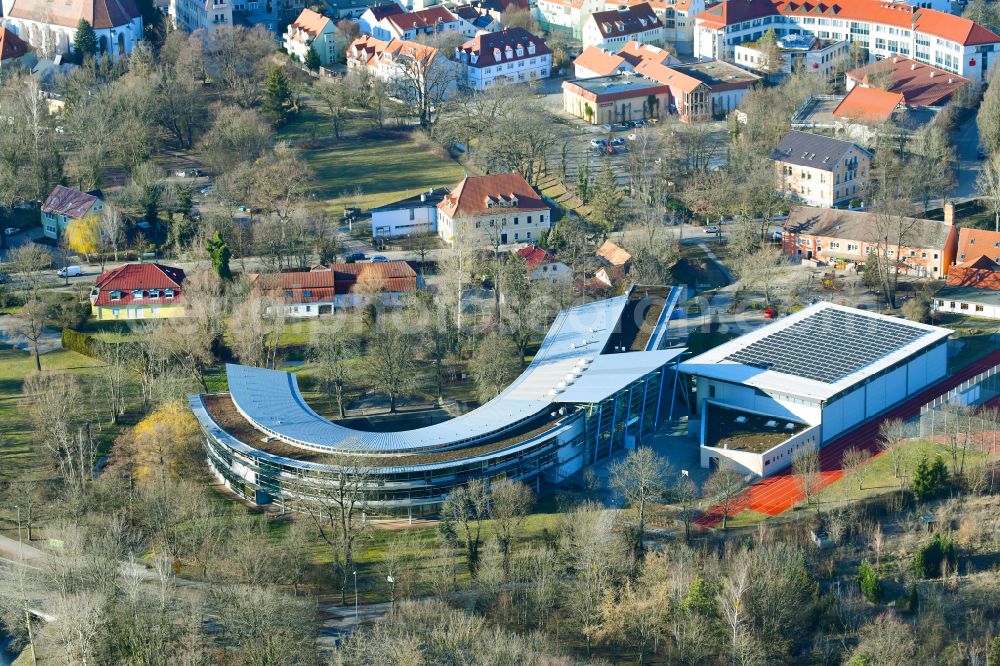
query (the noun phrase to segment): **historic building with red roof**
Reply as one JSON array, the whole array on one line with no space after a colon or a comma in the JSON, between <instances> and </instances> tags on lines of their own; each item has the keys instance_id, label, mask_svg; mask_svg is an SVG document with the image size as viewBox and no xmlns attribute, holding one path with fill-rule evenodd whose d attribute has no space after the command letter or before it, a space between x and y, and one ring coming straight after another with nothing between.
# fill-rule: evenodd
<instances>
[{"instance_id":1,"label":"historic building with red roof","mask_svg":"<svg viewBox=\"0 0 1000 666\"><path fill-rule=\"evenodd\" d=\"M38 0L3 0L0 15L4 17L5 25L25 41L40 52L68 55L72 53L76 30L81 19L86 20L94 29L100 53L107 53L116 58L131 51L143 37L143 25L140 11L133 0L67 0L63 2L42 2Z\"/></svg>"},{"instance_id":2,"label":"historic building with red roof","mask_svg":"<svg viewBox=\"0 0 1000 666\"><path fill-rule=\"evenodd\" d=\"M472 90L481 91L499 82L510 83L528 83L549 77L551 69L551 51L543 39L519 27L491 33L481 33L456 49L455 57L464 69L466 86Z\"/></svg>"},{"instance_id":3,"label":"historic building with red roof","mask_svg":"<svg viewBox=\"0 0 1000 666\"><path fill-rule=\"evenodd\" d=\"M954 264L948 272L946 285L934 296L934 310L939 311L1000 320L1000 232L969 228L961 228L958 235L958 246Z\"/></svg>"},{"instance_id":4,"label":"historic building with red roof","mask_svg":"<svg viewBox=\"0 0 1000 666\"><path fill-rule=\"evenodd\" d=\"M651 44L659 46L663 44L663 22L647 2L642 2L637 4L619 7L605 11L595 12L583 24L583 44L609 49L620 49L626 42L635 41L644 44Z\"/></svg>"},{"instance_id":5,"label":"historic building with red roof","mask_svg":"<svg viewBox=\"0 0 1000 666\"><path fill-rule=\"evenodd\" d=\"M730 59L735 46L757 40L772 28L778 36L804 32L822 39L851 42L866 48L872 57L881 58L902 55L978 82L983 81L989 68L1000 54L1000 36L970 20L944 12L903 3L884 2L880 0L840 0L836 2L824 2L780 0L727 0L702 12L695 19L694 52L697 57Z\"/></svg>"},{"instance_id":6,"label":"historic building with red roof","mask_svg":"<svg viewBox=\"0 0 1000 666\"><path fill-rule=\"evenodd\" d=\"M468 176L438 203L438 235L449 244L487 245L537 241L542 232L551 229L550 209L535 189L518 173L501 173L479 176Z\"/></svg>"},{"instance_id":7,"label":"historic building with red roof","mask_svg":"<svg viewBox=\"0 0 1000 666\"><path fill-rule=\"evenodd\" d=\"M184 270L155 263L141 264L129 264L104 272L98 277L90 295L93 317L99 320L135 320L180 317L185 316L185 300L183 290Z\"/></svg>"}]
</instances>

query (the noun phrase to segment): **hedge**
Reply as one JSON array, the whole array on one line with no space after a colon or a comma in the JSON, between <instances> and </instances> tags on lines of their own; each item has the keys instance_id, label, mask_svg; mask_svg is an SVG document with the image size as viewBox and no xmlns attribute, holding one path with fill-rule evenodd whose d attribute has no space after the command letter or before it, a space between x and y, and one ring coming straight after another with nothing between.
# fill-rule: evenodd
<instances>
[{"instance_id":1,"label":"hedge","mask_svg":"<svg viewBox=\"0 0 1000 666\"><path fill-rule=\"evenodd\" d=\"M61 332L62 345L64 349L68 349L89 357L95 357L94 346L94 338L90 335L67 328L63 328Z\"/></svg>"}]
</instances>

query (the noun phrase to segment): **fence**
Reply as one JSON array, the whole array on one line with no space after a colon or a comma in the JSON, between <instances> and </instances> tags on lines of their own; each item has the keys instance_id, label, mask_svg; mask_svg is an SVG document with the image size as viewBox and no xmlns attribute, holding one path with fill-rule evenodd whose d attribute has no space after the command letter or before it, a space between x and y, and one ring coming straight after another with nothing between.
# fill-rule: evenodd
<instances>
[{"instance_id":1,"label":"fence","mask_svg":"<svg viewBox=\"0 0 1000 666\"><path fill-rule=\"evenodd\" d=\"M1000 414L993 410L984 410L980 408L995 401L1000 394L1000 364L965 381L922 406L919 418L919 436L923 439L947 442L954 440L981 450L996 453L1000 450Z\"/></svg>"}]
</instances>

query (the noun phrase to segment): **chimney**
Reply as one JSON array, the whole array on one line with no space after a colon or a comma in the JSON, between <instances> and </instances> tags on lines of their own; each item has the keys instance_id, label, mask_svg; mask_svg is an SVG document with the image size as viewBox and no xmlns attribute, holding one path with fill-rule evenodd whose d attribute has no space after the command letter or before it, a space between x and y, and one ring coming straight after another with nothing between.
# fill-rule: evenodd
<instances>
[{"instance_id":1,"label":"chimney","mask_svg":"<svg viewBox=\"0 0 1000 666\"><path fill-rule=\"evenodd\" d=\"M914 71L917 67L917 63L912 63L910 67L911 71Z\"/></svg>"},{"instance_id":2,"label":"chimney","mask_svg":"<svg viewBox=\"0 0 1000 666\"><path fill-rule=\"evenodd\" d=\"M944 207L944 221L945 225L950 226L954 226L954 204L951 202L947 202Z\"/></svg>"},{"instance_id":3,"label":"chimney","mask_svg":"<svg viewBox=\"0 0 1000 666\"><path fill-rule=\"evenodd\" d=\"M929 74L930 78L934 78L936 74L936 72L932 70Z\"/></svg>"}]
</instances>

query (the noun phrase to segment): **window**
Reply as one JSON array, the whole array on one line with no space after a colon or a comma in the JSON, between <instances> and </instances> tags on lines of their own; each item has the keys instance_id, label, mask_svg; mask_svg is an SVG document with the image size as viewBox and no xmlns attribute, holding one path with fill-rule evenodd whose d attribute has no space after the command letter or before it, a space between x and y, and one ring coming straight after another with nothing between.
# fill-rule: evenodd
<instances>
[{"instance_id":1,"label":"window","mask_svg":"<svg viewBox=\"0 0 1000 666\"><path fill-rule=\"evenodd\" d=\"M116 290L112 290L114 291L111 291L109 296L111 301L120 301L121 299L121 292Z\"/></svg>"},{"instance_id":2,"label":"window","mask_svg":"<svg viewBox=\"0 0 1000 666\"><path fill-rule=\"evenodd\" d=\"M174 290L170 288L164 289L163 293L165 298L170 299L174 298Z\"/></svg>"},{"instance_id":3,"label":"window","mask_svg":"<svg viewBox=\"0 0 1000 666\"><path fill-rule=\"evenodd\" d=\"M409 220L413 221L415 218L415 210L411 208L409 211Z\"/></svg>"},{"instance_id":4,"label":"window","mask_svg":"<svg viewBox=\"0 0 1000 666\"><path fill-rule=\"evenodd\" d=\"M526 234L526 236L527 240L531 240L532 236L531 232L529 230Z\"/></svg>"},{"instance_id":5,"label":"window","mask_svg":"<svg viewBox=\"0 0 1000 666\"><path fill-rule=\"evenodd\" d=\"M513 219L513 223L514 225L518 225L519 223L519 218L515 216Z\"/></svg>"},{"instance_id":6,"label":"window","mask_svg":"<svg viewBox=\"0 0 1000 666\"><path fill-rule=\"evenodd\" d=\"M149 292L149 298L153 299L158 298L160 298L160 290L158 289L150 289Z\"/></svg>"},{"instance_id":7,"label":"window","mask_svg":"<svg viewBox=\"0 0 1000 666\"><path fill-rule=\"evenodd\" d=\"M144 291L141 289L136 289L131 291L131 296L133 300L140 300L144 298Z\"/></svg>"},{"instance_id":8,"label":"window","mask_svg":"<svg viewBox=\"0 0 1000 666\"><path fill-rule=\"evenodd\" d=\"M960 306L960 310L968 310L968 303L961 303Z\"/></svg>"},{"instance_id":9,"label":"window","mask_svg":"<svg viewBox=\"0 0 1000 666\"><path fill-rule=\"evenodd\" d=\"M310 290L304 290L303 293L303 297L306 298L311 298L312 296L312 291Z\"/></svg>"},{"instance_id":10,"label":"window","mask_svg":"<svg viewBox=\"0 0 1000 666\"><path fill-rule=\"evenodd\" d=\"M979 304L975 305L975 311L978 312L983 312L984 310L984 306Z\"/></svg>"},{"instance_id":11,"label":"window","mask_svg":"<svg viewBox=\"0 0 1000 666\"><path fill-rule=\"evenodd\" d=\"M716 387L710 383L709 388L709 398L715 398L716 396Z\"/></svg>"},{"instance_id":12,"label":"window","mask_svg":"<svg viewBox=\"0 0 1000 666\"><path fill-rule=\"evenodd\" d=\"M120 309L118 308L113 308L112 310L112 314L115 318L116 317L120 316Z\"/></svg>"}]
</instances>

